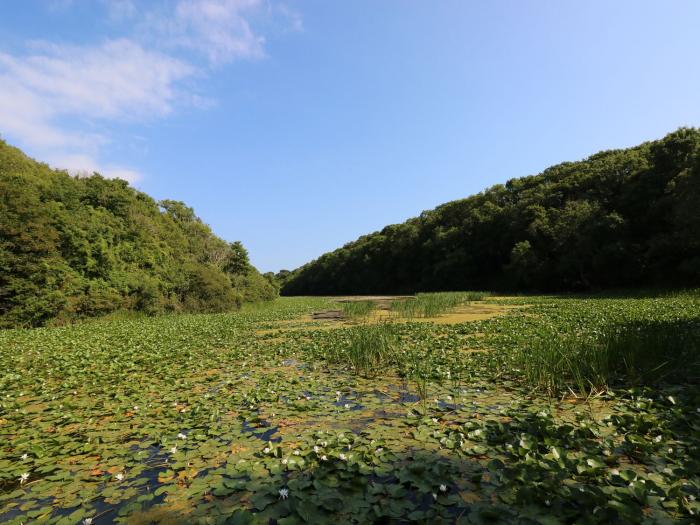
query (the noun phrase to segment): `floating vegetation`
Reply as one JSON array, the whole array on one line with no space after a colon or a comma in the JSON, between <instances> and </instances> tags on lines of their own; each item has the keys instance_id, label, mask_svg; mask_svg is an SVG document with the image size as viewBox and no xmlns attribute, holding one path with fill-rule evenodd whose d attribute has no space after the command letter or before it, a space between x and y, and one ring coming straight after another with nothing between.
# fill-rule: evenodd
<instances>
[{"instance_id":1,"label":"floating vegetation","mask_svg":"<svg viewBox=\"0 0 700 525\"><path fill-rule=\"evenodd\" d=\"M338 306L332 299L284 298L272 304L247 307L236 313L105 320L60 328L0 331L0 522L69 524L144 523L551 523L695 523L700 512L700 394L697 378L697 330L700 306L697 293L649 298L536 297L488 300L512 307L507 315L452 325L411 321L362 325L309 320L308 314Z\"/></svg>"}]
</instances>

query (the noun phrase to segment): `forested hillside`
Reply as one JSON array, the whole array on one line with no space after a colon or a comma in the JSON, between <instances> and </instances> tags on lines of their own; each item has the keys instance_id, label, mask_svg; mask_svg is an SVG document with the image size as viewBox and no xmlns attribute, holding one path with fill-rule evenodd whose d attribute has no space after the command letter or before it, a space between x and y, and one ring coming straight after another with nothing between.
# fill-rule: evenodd
<instances>
[{"instance_id":1,"label":"forested hillside","mask_svg":"<svg viewBox=\"0 0 700 525\"><path fill-rule=\"evenodd\" d=\"M496 289L553 291L606 289L614 287L700 285L700 130L683 128L659 140L628 149L601 152L579 162L567 162L549 168L540 174L512 180L465 199L444 204L402 224L388 226L329 253L285 276L282 291L285 295L408 292L434 290Z\"/></svg>"},{"instance_id":2,"label":"forested hillside","mask_svg":"<svg viewBox=\"0 0 700 525\"><path fill-rule=\"evenodd\" d=\"M34 161L0 140L0 326L33 326L104 314L118 310L135 310L151 314L172 311L201 312L222 311L238 307L242 302L271 299L277 295L277 288L250 265L246 251L240 243L230 244L219 238L184 203L172 201L157 202L120 180L108 180L98 175L77 178Z\"/></svg>"}]
</instances>

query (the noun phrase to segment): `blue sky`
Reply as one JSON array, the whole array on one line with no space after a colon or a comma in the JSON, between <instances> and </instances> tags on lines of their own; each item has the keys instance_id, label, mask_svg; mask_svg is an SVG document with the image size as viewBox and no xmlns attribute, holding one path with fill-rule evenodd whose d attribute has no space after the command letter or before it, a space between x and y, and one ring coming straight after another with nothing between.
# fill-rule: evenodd
<instances>
[{"instance_id":1,"label":"blue sky","mask_svg":"<svg viewBox=\"0 0 700 525\"><path fill-rule=\"evenodd\" d=\"M169 198L186 201L223 239L243 241L259 270L292 269L363 234L414 216L443 202L468 196L507 179L536 173L556 162L583 158L599 150L624 147L660 137L680 126L700 126L700 2L693 0L544 1L292 0L104 0L10 0L0 3L0 136L41 161L76 172L97 170L108 176L119 176L158 199Z\"/></svg>"}]
</instances>

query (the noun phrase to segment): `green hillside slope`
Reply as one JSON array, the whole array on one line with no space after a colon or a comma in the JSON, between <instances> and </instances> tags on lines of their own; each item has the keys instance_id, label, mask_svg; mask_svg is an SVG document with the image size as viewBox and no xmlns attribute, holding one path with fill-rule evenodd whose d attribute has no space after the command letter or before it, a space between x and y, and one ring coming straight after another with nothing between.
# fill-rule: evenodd
<instances>
[{"instance_id":1,"label":"green hillside slope","mask_svg":"<svg viewBox=\"0 0 700 525\"><path fill-rule=\"evenodd\" d=\"M120 180L109 180L97 175L78 179L34 161L0 140L0 326L35 326L108 313L117 310L132 310L154 313L170 311L220 311L238 307L244 301L271 299L278 294L276 288L249 264L246 250L238 243L230 244L219 238L183 203L171 201L157 202Z\"/></svg>"},{"instance_id":2,"label":"green hillside slope","mask_svg":"<svg viewBox=\"0 0 700 525\"><path fill-rule=\"evenodd\" d=\"M391 225L326 254L284 277L283 295L312 294L375 293L470 289L585 290L615 287L700 284L700 129L681 129L659 140L628 149L601 152L582 161L557 164L538 175L514 179L466 199L450 202L399 225Z\"/></svg>"}]
</instances>

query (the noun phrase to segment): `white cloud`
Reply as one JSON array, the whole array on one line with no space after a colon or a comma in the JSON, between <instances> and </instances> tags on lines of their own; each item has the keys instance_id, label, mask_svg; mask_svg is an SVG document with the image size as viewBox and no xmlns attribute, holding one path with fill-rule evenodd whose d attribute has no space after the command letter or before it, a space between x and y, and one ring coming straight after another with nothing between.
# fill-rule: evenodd
<instances>
[{"instance_id":1,"label":"white cloud","mask_svg":"<svg viewBox=\"0 0 700 525\"><path fill-rule=\"evenodd\" d=\"M77 162L98 156L100 147L108 141L105 134L91 130L114 121L138 121L168 115L178 100L192 100L193 95L179 92L177 83L195 74L196 70L186 63L158 52L146 50L133 41L123 39L108 41L97 47L60 46L34 42L30 55L14 56L0 52L0 131L47 159L72 159L71 165L52 162L54 166L75 171L81 169ZM89 160L82 169L91 171L97 168L97 162ZM123 168L99 170L107 175L111 172L125 173Z\"/></svg>"},{"instance_id":2,"label":"white cloud","mask_svg":"<svg viewBox=\"0 0 700 525\"><path fill-rule=\"evenodd\" d=\"M264 57L264 38L253 30L248 20L263 8L262 0L180 0L175 6L172 17L164 17L160 14L153 14L147 18L147 24L171 46L193 50L205 56L211 64L220 65L238 59L252 59Z\"/></svg>"},{"instance_id":3,"label":"white cloud","mask_svg":"<svg viewBox=\"0 0 700 525\"><path fill-rule=\"evenodd\" d=\"M108 10L110 18L113 20L122 20L131 18L137 14L138 10L133 0L103 0Z\"/></svg>"},{"instance_id":4,"label":"white cloud","mask_svg":"<svg viewBox=\"0 0 700 525\"><path fill-rule=\"evenodd\" d=\"M161 116L171 112L171 104L176 97L175 82L193 74L194 69L186 63L157 52L147 51L133 41L123 39L108 41L98 47L59 46L42 43L34 43L35 53L18 58L0 52L0 67L5 83L14 84L16 88L31 94L41 100L42 111L51 114L81 114L96 118L124 118L136 112L146 116Z\"/></svg>"},{"instance_id":5,"label":"white cloud","mask_svg":"<svg viewBox=\"0 0 700 525\"><path fill-rule=\"evenodd\" d=\"M99 161L104 145L110 142L109 125L118 122L136 123L164 117L183 105L205 110L216 105L216 101L187 89L191 80L204 77L206 64L219 66L237 59L256 59L264 56L264 38L252 29L251 20L258 16L282 16L300 28L300 19L280 3L280 9L272 9L267 0L182 0L148 5L147 10L132 0L103 0L107 16L115 22L126 22L136 28L128 38L110 39L96 45L71 45L29 41L26 53L11 54L0 50L0 135L17 142L32 154L54 166L76 173L99 172L106 176L118 176L133 182L141 177L136 170ZM71 9L72 0L53 0L52 9ZM173 55L177 49L190 51L190 60ZM194 64L206 60L204 68Z\"/></svg>"},{"instance_id":6,"label":"white cloud","mask_svg":"<svg viewBox=\"0 0 700 525\"><path fill-rule=\"evenodd\" d=\"M119 166L111 165L101 165L89 156L77 154L60 157L54 157L48 160L48 164L59 169L63 169L76 176L88 176L94 173L98 173L108 178L119 178L127 181L132 184L142 180L142 174L135 170Z\"/></svg>"}]
</instances>

